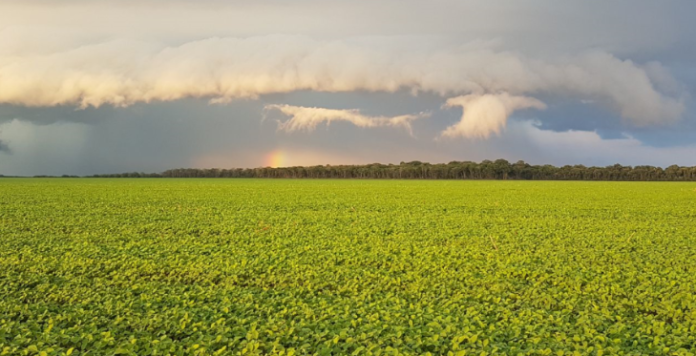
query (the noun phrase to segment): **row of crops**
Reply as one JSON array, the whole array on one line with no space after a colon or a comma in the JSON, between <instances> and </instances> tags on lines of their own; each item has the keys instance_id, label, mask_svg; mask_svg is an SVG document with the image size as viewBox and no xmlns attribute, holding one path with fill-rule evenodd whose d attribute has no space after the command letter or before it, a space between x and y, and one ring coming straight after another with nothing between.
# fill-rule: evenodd
<instances>
[{"instance_id":1,"label":"row of crops","mask_svg":"<svg viewBox=\"0 0 696 356\"><path fill-rule=\"evenodd\" d=\"M696 343L696 188L693 183L617 183L597 182L214 180L0 179L0 355L695 355Z\"/></svg>"}]
</instances>

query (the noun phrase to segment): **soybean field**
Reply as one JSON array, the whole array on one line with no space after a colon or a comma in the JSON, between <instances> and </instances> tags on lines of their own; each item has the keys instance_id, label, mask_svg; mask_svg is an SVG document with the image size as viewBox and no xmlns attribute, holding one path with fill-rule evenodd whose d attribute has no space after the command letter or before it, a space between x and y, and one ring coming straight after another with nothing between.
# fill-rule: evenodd
<instances>
[{"instance_id":1,"label":"soybean field","mask_svg":"<svg viewBox=\"0 0 696 356\"><path fill-rule=\"evenodd\" d=\"M617 182L190 179L20 179L0 178L0 355L534 355L695 355L696 351L696 183Z\"/></svg>"}]
</instances>

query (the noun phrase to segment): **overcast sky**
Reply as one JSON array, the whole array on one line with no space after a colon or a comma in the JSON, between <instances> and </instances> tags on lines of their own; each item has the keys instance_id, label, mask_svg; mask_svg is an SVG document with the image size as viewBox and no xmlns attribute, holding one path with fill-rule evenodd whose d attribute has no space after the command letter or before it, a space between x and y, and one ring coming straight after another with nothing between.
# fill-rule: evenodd
<instances>
[{"instance_id":1,"label":"overcast sky","mask_svg":"<svg viewBox=\"0 0 696 356\"><path fill-rule=\"evenodd\" d=\"M178 167L216 168L419 161L440 162L505 158L538 164L633 165L696 165L696 108L692 94L696 89L696 2L691 0L529 1L393 0L373 1L323 0L195 0L5 0L0 2L0 174L13 175L117 173L131 171L157 172Z\"/></svg>"}]
</instances>

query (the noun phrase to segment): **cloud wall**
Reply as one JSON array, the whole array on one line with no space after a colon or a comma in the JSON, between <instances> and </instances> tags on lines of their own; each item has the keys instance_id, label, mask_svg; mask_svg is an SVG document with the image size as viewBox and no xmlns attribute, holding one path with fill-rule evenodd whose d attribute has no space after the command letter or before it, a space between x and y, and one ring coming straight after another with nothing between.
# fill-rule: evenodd
<instances>
[{"instance_id":1,"label":"cloud wall","mask_svg":"<svg viewBox=\"0 0 696 356\"><path fill-rule=\"evenodd\" d=\"M627 119L640 124L661 122L679 118L684 109L682 93L665 93L658 90L657 72L661 83L670 81L669 74L654 62L647 69L628 60L621 60L605 52L597 51L570 57L545 60L532 59L519 53L502 51L476 45L441 49L424 53L414 50L362 45L345 41L320 41L301 36L278 35L242 38L215 38L189 42L174 47L150 42L118 40L82 45L46 52L0 50L0 102L31 106L76 105L81 107L107 105L120 106L141 102L174 100L187 97L209 97L218 102L244 98L254 98L264 94L308 90L328 92L365 91L394 91L406 88L415 92L428 91L444 95L481 94L507 92L513 95L544 93L559 93L585 99L595 99L606 103ZM0 43L7 42L6 32L0 33Z\"/></svg>"}]
</instances>

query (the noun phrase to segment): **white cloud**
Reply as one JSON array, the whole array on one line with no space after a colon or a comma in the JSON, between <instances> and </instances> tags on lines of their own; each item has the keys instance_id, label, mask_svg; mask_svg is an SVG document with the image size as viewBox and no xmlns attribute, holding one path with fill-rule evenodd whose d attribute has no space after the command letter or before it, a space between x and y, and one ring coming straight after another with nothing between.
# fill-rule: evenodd
<instances>
[{"instance_id":1,"label":"white cloud","mask_svg":"<svg viewBox=\"0 0 696 356\"><path fill-rule=\"evenodd\" d=\"M627 60L621 60L605 52L596 51L572 57L543 60L530 58L519 53L493 50L485 44L457 47L449 47L428 51L353 43L346 41L321 41L299 36L278 36L242 38L215 38L189 42L175 47L151 42L119 40L73 47L48 53L22 52L14 53L0 52L0 102L31 106L76 105L81 107L106 105L124 106L139 102L166 101L190 97L210 97L214 103L243 98L256 98L261 95L305 90L323 92L379 91L392 92L403 89L432 92L443 96L508 93L512 96L526 96L539 93L550 93L595 100L612 108L624 118L637 125L671 122L681 117L684 110L684 94L668 95L657 90L656 70L649 71ZM669 81L669 74L662 70L658 75L661 85ZM7 42L3 31L0 35L0 43Z\"/></svg>"},{"instance_id":2,"label":"white cloud","mask_svg":"<svg viewBox=\"0 0 696 356\"><path fill-rule=\"evenodd\" d=\"M535 161L560 165L573 164L598 165L606 165L618 163L625 165L651 165L664 167L674 164L686 166L693 166L696 155L696 145L688 145L669 147L655 147L646 145L637 139L627 135L623 138L615 139L603 139L597 132L587 131L573 131L557 132L540 129L530 122L516 122L512 135L502 140L511 139L515 136L519 136L517 142L526 142L527 148L519 149L530 149L537 148Z\"/></svg>"},{"instance_id":3,"label":"white cloud","mask_svg":"<svg viewBox=\"0 0 696 356\"><path fill-rule=\"evenodd\" d=\"M461 119L458 123L447 128L442 134L443 137L448 137L453 138L457 137L474 138L487 138L494 133L499 135L501 131L506 125L508 117L516 110L533 108L542 110L546 108L545 104L538 100L533 98L520 96L512 96L506 93L499 93L501 94L468 95L451 98L447 100L445 107L462 107L463 111Z\"/></svg>"},{"instance_id":4,"label":"white cloud","mask_svg":"<svg viewBox=\"0 0 696 356\"><path fill-rule=\"evenodd\" d=\"M413 134L411 125L411 121L430 116L425 113L387 117L385 116L369 116L361 114L359 110L355 109L347 110L342 110L312 107L305 107L286 105L274 105L266 105L265 110L277 110L291 118L287 121L278 123L278 129L288 132L299 131L304 130L310 132L316 129L319 124L324 123L328 124L339 121L348 122L358 127L368 128L379 127L400 127L406 129L411 135Z\"/></svg>"}]
</instances>

